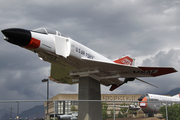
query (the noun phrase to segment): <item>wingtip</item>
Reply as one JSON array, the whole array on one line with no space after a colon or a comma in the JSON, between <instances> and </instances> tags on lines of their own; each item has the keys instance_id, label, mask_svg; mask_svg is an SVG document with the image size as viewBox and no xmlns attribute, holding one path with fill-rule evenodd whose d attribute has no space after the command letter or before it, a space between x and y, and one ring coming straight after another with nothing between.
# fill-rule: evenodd
<instances>
[{"instance_id":1,"label":"wingtip","mask_svg":"<svg viewBox=\"0 0 180 120\"><path fill-rule=\"evenodd\" d=\"M171 68L175 71L173 72L178 72L175 68Z\"/></svg>"},{"instance_id":2,"label":"wingtip","mask_svg":"<svg viewBox=\"0 0 180 120\"><path fill-rule=\"evenodd\" d=\"M168 74L176 72L178 72L175 68L171 67L137 67L144 71L148 73L154 77ZM151 73L148 72L151 71L155 71Z\"/></svg>"},{"instance_id":3,"label":"wingtip","mask_svg":"<svg viewBox=\"0 0 180 120\"><path fill-rule=\"evenodd\" d=\"M119 87L119 85L113 84L112 84L110 89L108 90L112 91Z\"/></svg>"}]
</instances>

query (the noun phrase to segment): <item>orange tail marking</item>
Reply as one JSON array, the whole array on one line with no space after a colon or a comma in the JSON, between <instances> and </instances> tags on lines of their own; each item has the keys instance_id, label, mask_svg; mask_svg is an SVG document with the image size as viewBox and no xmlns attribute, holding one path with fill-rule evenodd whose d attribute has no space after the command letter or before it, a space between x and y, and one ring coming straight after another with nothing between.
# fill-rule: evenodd
<instances>
[{"instance_id":1,"label":"orange tail marking","mask_svg":"<svg viewBox=\"0 0 180 120\"><path fill-rule=\"evenodd\" d=\"M121 58L120 58L114 61L116 63L126 65L132 65L133 63L133 59L128 56L126 56Z\"/></svg>"}]
</instances>

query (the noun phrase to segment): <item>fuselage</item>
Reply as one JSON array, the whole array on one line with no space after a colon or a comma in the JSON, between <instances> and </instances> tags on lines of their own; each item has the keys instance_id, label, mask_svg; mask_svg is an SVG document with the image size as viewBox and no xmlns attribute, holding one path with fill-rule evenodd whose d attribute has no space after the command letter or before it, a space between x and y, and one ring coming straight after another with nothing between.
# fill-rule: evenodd
<instances>
[{"instance_id":1,"label":"fuselage","mask_svg":"<svg viewBox=\"0 0 180 120\"><path fill-rule=\"evenodd\" d=\"M37 29L29 31L30 30L21 29L17 28L13 28L11 29L7 29L2 31L5 36L6 36L4 39L9 42L27 49L32 51L36 53L38 53L39 57L46 61L51 63L56 61L52 60L53 56L57 59L62 59L63 63L61 64L68 64L74 68L74 69L78 68L78 69L86 67L84 63L83 65L81 59L84 58L103 62L114 63L114 62L98 53L89 48L62 34L58 31L42 28ZM63 58L67 59L63 61ZM49 58L46 56L50 56Z\"/></svg>"},{"instance_id":2,"label":"fuselage","mask_svg":"<svg viewBox=\"0 0 180 120\"><path fill-rule=\"evenodd\" d=\"M65 58L72 57L76 58L80 60L82 57L90 59L100 60L101 61L112 62L112 61L98 53L83 45L75 41L69 37L62 35L60 32L51 30L51 31L47 29L43 28L41 28L36 30L30 31L33 39L40 40L40 44L39 47L38 47L33 50L40 51L45 51L49 53L55 55L53 56L59 55L65 57ZM28 49L32 49L31 47ZM45 32L40 32L43 31Z\"/></svg>"},{"instance_id":3,"label":"fuselage","mask_svg":"<svg viewBox=\"0 0 180 120\"><path fill-rule=\"evenodd\" d=\"M112 62L111 60L94 51L87 47L75 41L69 37L66 36L57 31L43 28L41 28L34 30L30 31L22 29L7 29L2 31L6 36L5 40L6 40L11 43L15 44L30 50L37 52L46 52L50 54L55 56L58 55L62 56L66 58L70 57L74 57L78 59L80 59L83 57L90 59L100 60L101 61ZM17 33L15 35L11 34L13 33ZM24 44L21 43L23 42Z\"/></svg>"},{"instance_id":4,"label":"fuselage","mask_svg":"<svg viewBox=\"0 0 180 120\"><path fill-rule=\"evenodd\" d=\"M139 104L139 105L145 114L146 113L159 113L159 108L167 104L169 104L167 105L173 104L177 102L180 102L180 94L178 94L174 96L157 95L155 94L147 94L140 97L142 98L139 98L139 101L141 101Z\"/></svg>"}]
</instances>

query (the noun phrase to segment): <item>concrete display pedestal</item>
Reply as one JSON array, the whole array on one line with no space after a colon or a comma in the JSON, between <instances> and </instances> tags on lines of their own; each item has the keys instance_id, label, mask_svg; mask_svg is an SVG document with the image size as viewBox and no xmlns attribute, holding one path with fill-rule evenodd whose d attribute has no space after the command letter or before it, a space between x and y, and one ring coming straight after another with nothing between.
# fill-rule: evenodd
<instances>
[{"instance_id":1,"label":"concrete display pedestal","mask_svg":"<svg viewBox=\"0 0 180 120\"><path fill-rule=\"evenodd\" d=\"M80 77L79 80L79 94L78 99L81 100L101 100L100 83L100 82L92 78L87 76L88 77ZM81 101L80 103L79 101L78 112L78 120L102 120L102 113L101 106L101 102L93 101Z\"/></svg>"}]
</instances>

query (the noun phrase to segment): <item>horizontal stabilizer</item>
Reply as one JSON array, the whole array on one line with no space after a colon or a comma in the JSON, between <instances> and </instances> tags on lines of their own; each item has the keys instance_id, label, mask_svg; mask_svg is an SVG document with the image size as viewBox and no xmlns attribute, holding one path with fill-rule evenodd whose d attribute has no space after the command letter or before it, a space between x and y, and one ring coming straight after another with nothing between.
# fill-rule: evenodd
<instances>
[{"instance_id":1,"label":"horizontal stabilizer","mask_svg":"<svg viewBox=\"0 0 180 120\"><path fill-rule=\"evenodd\" d=\"M158 76L172 73L176 72L178 71L171 67L137 67L139 68L145 72L153 76L154 77Z\"/></svg>"},{"instance_id":2,"label":"horizontal stabilizer","mask_svg":"<svg viewBox=\"0 0 180 120\"><path fill-rule=\"evenodd\" d=\"M121 85L112 84L111 88L108 90L112 91L119 87Z\"/></svg>"}]
</instances>

